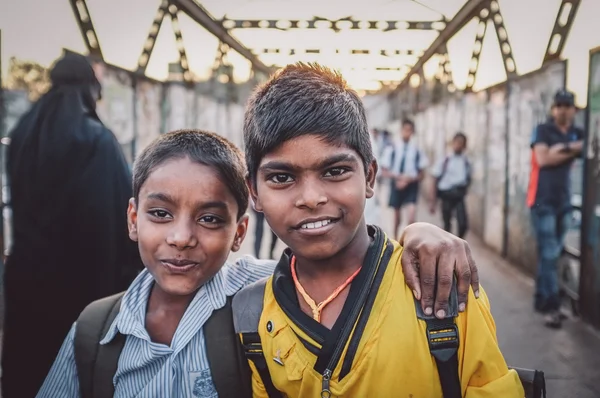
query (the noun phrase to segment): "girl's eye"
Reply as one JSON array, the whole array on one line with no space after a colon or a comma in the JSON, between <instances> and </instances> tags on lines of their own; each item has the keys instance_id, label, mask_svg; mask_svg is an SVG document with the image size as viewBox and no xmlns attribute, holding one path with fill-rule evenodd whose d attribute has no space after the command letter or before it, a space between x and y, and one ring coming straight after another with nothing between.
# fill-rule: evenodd
<instances>
[{"instance_id":1,"label":"girl's eye","mask_svg":"<svg viewBox=\"0 0 600 398\"><path fill-rule=\"evenodd\" d=\"M325 174L326 176L335 177L340 176L346 173L348 170L344 168L338 167L337 168L333 168L328 170Z\"/></svg>"},{"instance_id":2,"label":"girl's eye","mask_svg":"<svg viewBox=\"0 0 600 398\"><path fill-rule=\"evenodd\" d=\"M269 178L269 182L270 181L277 184L282 184L292 182L293 180L291 176L287 174L275 174Z\"/></svg>"},{"instance_id":3,"label":"girl's eye","mask_svg":"<svg viewBox=\"0 0 600 398\"><path fill-rule=\"evenodd\" d=\"M161 219L170 217L170 215L167 211L163 210L152 210L148 213L157 218L161 218Z\"/></svg>"}]
</instances>

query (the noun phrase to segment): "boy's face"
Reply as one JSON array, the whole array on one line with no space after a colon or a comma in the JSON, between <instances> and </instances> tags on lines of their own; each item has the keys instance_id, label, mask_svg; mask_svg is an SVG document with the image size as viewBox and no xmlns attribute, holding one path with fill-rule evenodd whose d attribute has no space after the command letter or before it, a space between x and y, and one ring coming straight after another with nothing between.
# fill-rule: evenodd
<instances>
[{"instance_id":1,"label":"boy's face","mask_svg":"<svg viewBox=\"0 0 600 398\"><path fill-rule=\"evenodd\" d=\"M247 217L237 220L238 205L233 195L217 172L211 167L193 162L185 158L170 160L158 166L143 184L140 190L138 204L131 198L128 211L129 234L131 239L138 242L140 254L143 262L156 281L158 287L168 294L175 295L187 295L192 294L217 273L225 262L230 251L238 251L247 230Z\"/></svg>"},{"instance_id":2,"label":"boy's face","mask_svg":"<svg viewBox=\"0 0 600 398\"><path fill-rule=\"evenodd\" d=\"M321 260L329 258L336 254L349 244L355 236L358 228L366 228L363 215L366 198L372 197L377 165L375 161L370 164L366 176L362 160L358 153L347 147L327 143L314 135L305 135L284 143L263 158L259 166L256 179L256 188L250 183L250 187L257 210L264 212L266 220L277 235L296 255L313 260Z\"/></svg>"},{"instance_id":3,"label":"boy's face","mask_svg":"<svg viewBox=\"0 0 600 398\"><path fill-rule=\"evenodd\" d=\"M404 141L408 142L412 136L414 132L414 131L413 127L409 124L404 124L401 129L401 136Z\"/></svg>"},{"instance_id":4,"label":"boy's face","mask_svg":"<svg viewBox=\"0 0 600 398\"><path fill-rule=\"evenodd\" d=\"M465 140L461 137L457 137L453 139L452 144L453 151L456 153L460 153L464 151L465 147Z\"/></svg>"}]
</instances>

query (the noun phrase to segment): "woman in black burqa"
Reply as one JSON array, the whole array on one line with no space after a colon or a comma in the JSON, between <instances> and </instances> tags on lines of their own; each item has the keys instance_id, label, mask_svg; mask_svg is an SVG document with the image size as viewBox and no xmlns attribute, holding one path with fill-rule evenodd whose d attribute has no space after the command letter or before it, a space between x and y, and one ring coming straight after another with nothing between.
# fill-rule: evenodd
<instances>
[{"instance_id":1,"label":"woman in black burqa","mask_svg":"<svg viewBox=\"0 0 600 398\"><path fill-rule=\"evenodd\" d=\"M52 87L21 119L10 135L11 143L8 152L7 166L13 213L14 244L6 265L5 285L6 309L2 365L3 398L33 398L43 382L71 326L85 306L96 299L125 290L142 266L136 245L129 240L126 223L126 210L132 191L129 169L117 139L101 122L95 110L100 94L100 85L89 62L82 55L67 53L55 65L50 73Z\"/></svg>"}]
</instances>

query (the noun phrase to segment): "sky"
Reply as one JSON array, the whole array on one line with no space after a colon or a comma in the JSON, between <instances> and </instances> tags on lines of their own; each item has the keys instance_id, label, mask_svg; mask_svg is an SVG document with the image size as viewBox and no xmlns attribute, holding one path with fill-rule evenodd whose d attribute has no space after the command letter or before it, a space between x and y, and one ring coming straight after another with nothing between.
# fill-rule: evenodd
<instances>
[{"instance_id":1,"label":"sky","mask_svg":"<svg viewBox=\"0 0 600 398\"><path fill-rule=\"evenodd\" d=\"M355 89L373 89L379 87L375 79L394 81L401 79L410 64L416 60L415 56L388 57L359 55L336 55L330 53L336 49L425 49L436 36L436 31L343 31L339 33L324 29L286 31L243 29L232 32L234 36L248 48L322 49L326 54L294 56L264 54L260 56L264 63L281 65L299 60L320 62L339 69ZM201 3L217 18L249 19L276 18L310 19L314 16L336 19L351 16L360 20L439 20L443 14L451 18L465 0L420 0L426 7L408 0L205 0ZM2 73L5 78L9 57L32 60L48 65L61 54L63 48L85 53L85 46L78 29L68 0L0 0L0 28L2 32ZM106 61L128 69L134 69L160 0L87 0L88 5ZM561 0L499 0L519 74L530 72L540 67L558 8ZM563 53L568 62L568 87L576 93L578 106L586 106L589 49L600 46L600 35L591 35L600 14L600 0L582 0L575 22ZM191 70L200 78L207 78L215 59L218 40L183 14L179 18ZM465 87L477 24L473 20L448 42L448 48L454 81L459 89ZM506 80L500 51L494 29L490 25L483 43L475 89L481 89ZM161 81L167 77L167 64L179 60L169 18L165 18L146 74ZM233 51L227 57L234 66L234 76L237 81L245 81L250 73L249 62ZM375 67L404 67L400 72L373 71ZM437 60L432 60L425 68L426 75L431 75L437 67Z\"/></svg>"}]
</instances>

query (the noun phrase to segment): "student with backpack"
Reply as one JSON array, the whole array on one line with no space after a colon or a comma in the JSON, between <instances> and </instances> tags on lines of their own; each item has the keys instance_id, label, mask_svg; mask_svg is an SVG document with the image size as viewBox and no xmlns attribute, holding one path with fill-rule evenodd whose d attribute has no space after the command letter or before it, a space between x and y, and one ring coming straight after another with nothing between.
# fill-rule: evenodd
<instances>
[{"instance_id":1,"label":"student with backpack","mask_svg":"<svg viewBox=\"0 0 600 398\"><path fill-rule=\"evenodd\" d=\"M386 148L382 159L383 177L390 178L390 192L389 207L393 208L394 212L394 236L397 240L401 221L401 210L406 207L407 217L407 224L410 225L416 221L416 205L419 193L419 184L424 175L423 170L428 166L428 160L413 140L414 132L414 121L407 119L402 121L401 138L395 144Z\"/></svg>"},{"instance_id":2,"label":"student with backpack","mask_svg":"<svg viewBox=\"0 0 600 398\"><path fill-rule=\"evenodd\" d=\"M240 151L228 141L212 133L189 130L162 135L148 146L136 160L133 173L133 197L129 203L127 218L130 238L136 240L145 268L125 292L94 302L85 309L67 336L53 366L37 396L41 398L178 397L250 397L250 376L233 327L230 299L242 287L273 273L274 263L245 257L232 264L225 264L230 252L238 250L246 234L248 219L246 213L249 196L246 181L246 172ZM423 281L434 281L436 272L442 281L454 273L467 276L461 287L465 300L472 271L474 284L477 289L476 270L465 243L429 224L416 224L405 230L407 261L403 262L404 272L413 275L409 289L414 289L417 297L423 297L425 306L433 306L433 286L420 286L418 275L423 275ZM437 288L436 306L442 305L450 297L448 286L441 284Z\"/></svg>"},{"instance_id":3,"label":"student with backpack","mask_svg":"<svg viewBox=\"0 0 600 398\"><path fill-rule=\"evenodd\" d=\"M467 136L460 132L453 137L452 144L452 153L437 162L432 171L432 175L435 180L433 185L430 212L435 215L438 199L441 201L441 208L444 227L446 231L451 232L451 220L455 213L458 226L458 236L463 239L468 229L468 218L466 209L465 200L468 188L471 182L471 165L465 153L467 142Z\"/></svg>"},{"instance_id":4,"label":"student with backpack","mask_svg":"<svg viewBox=\"0 0 600 398\"><path fill-rule=\"evenodd\" d=\"M523 398L525 394L516 371L508 369L497 343L494 323L485 293L480 289L479 300L469 300L463 314L453 294L447 310L423 311L405 284L402 269L393 266L403 253L402 245L388 238L378 227L367 227L363 213L366 199L372 196L378 168L370 146L364 108L360 98L337 73L318 65L295 64L287 66L253 93L245 114L244 139L252 197L279 238L288 246L276 267L273 276L244 288L233 299L234 324L252 368L253 397L426 397L430 398L487 397Z\"/></svg>"}]
</instances>

